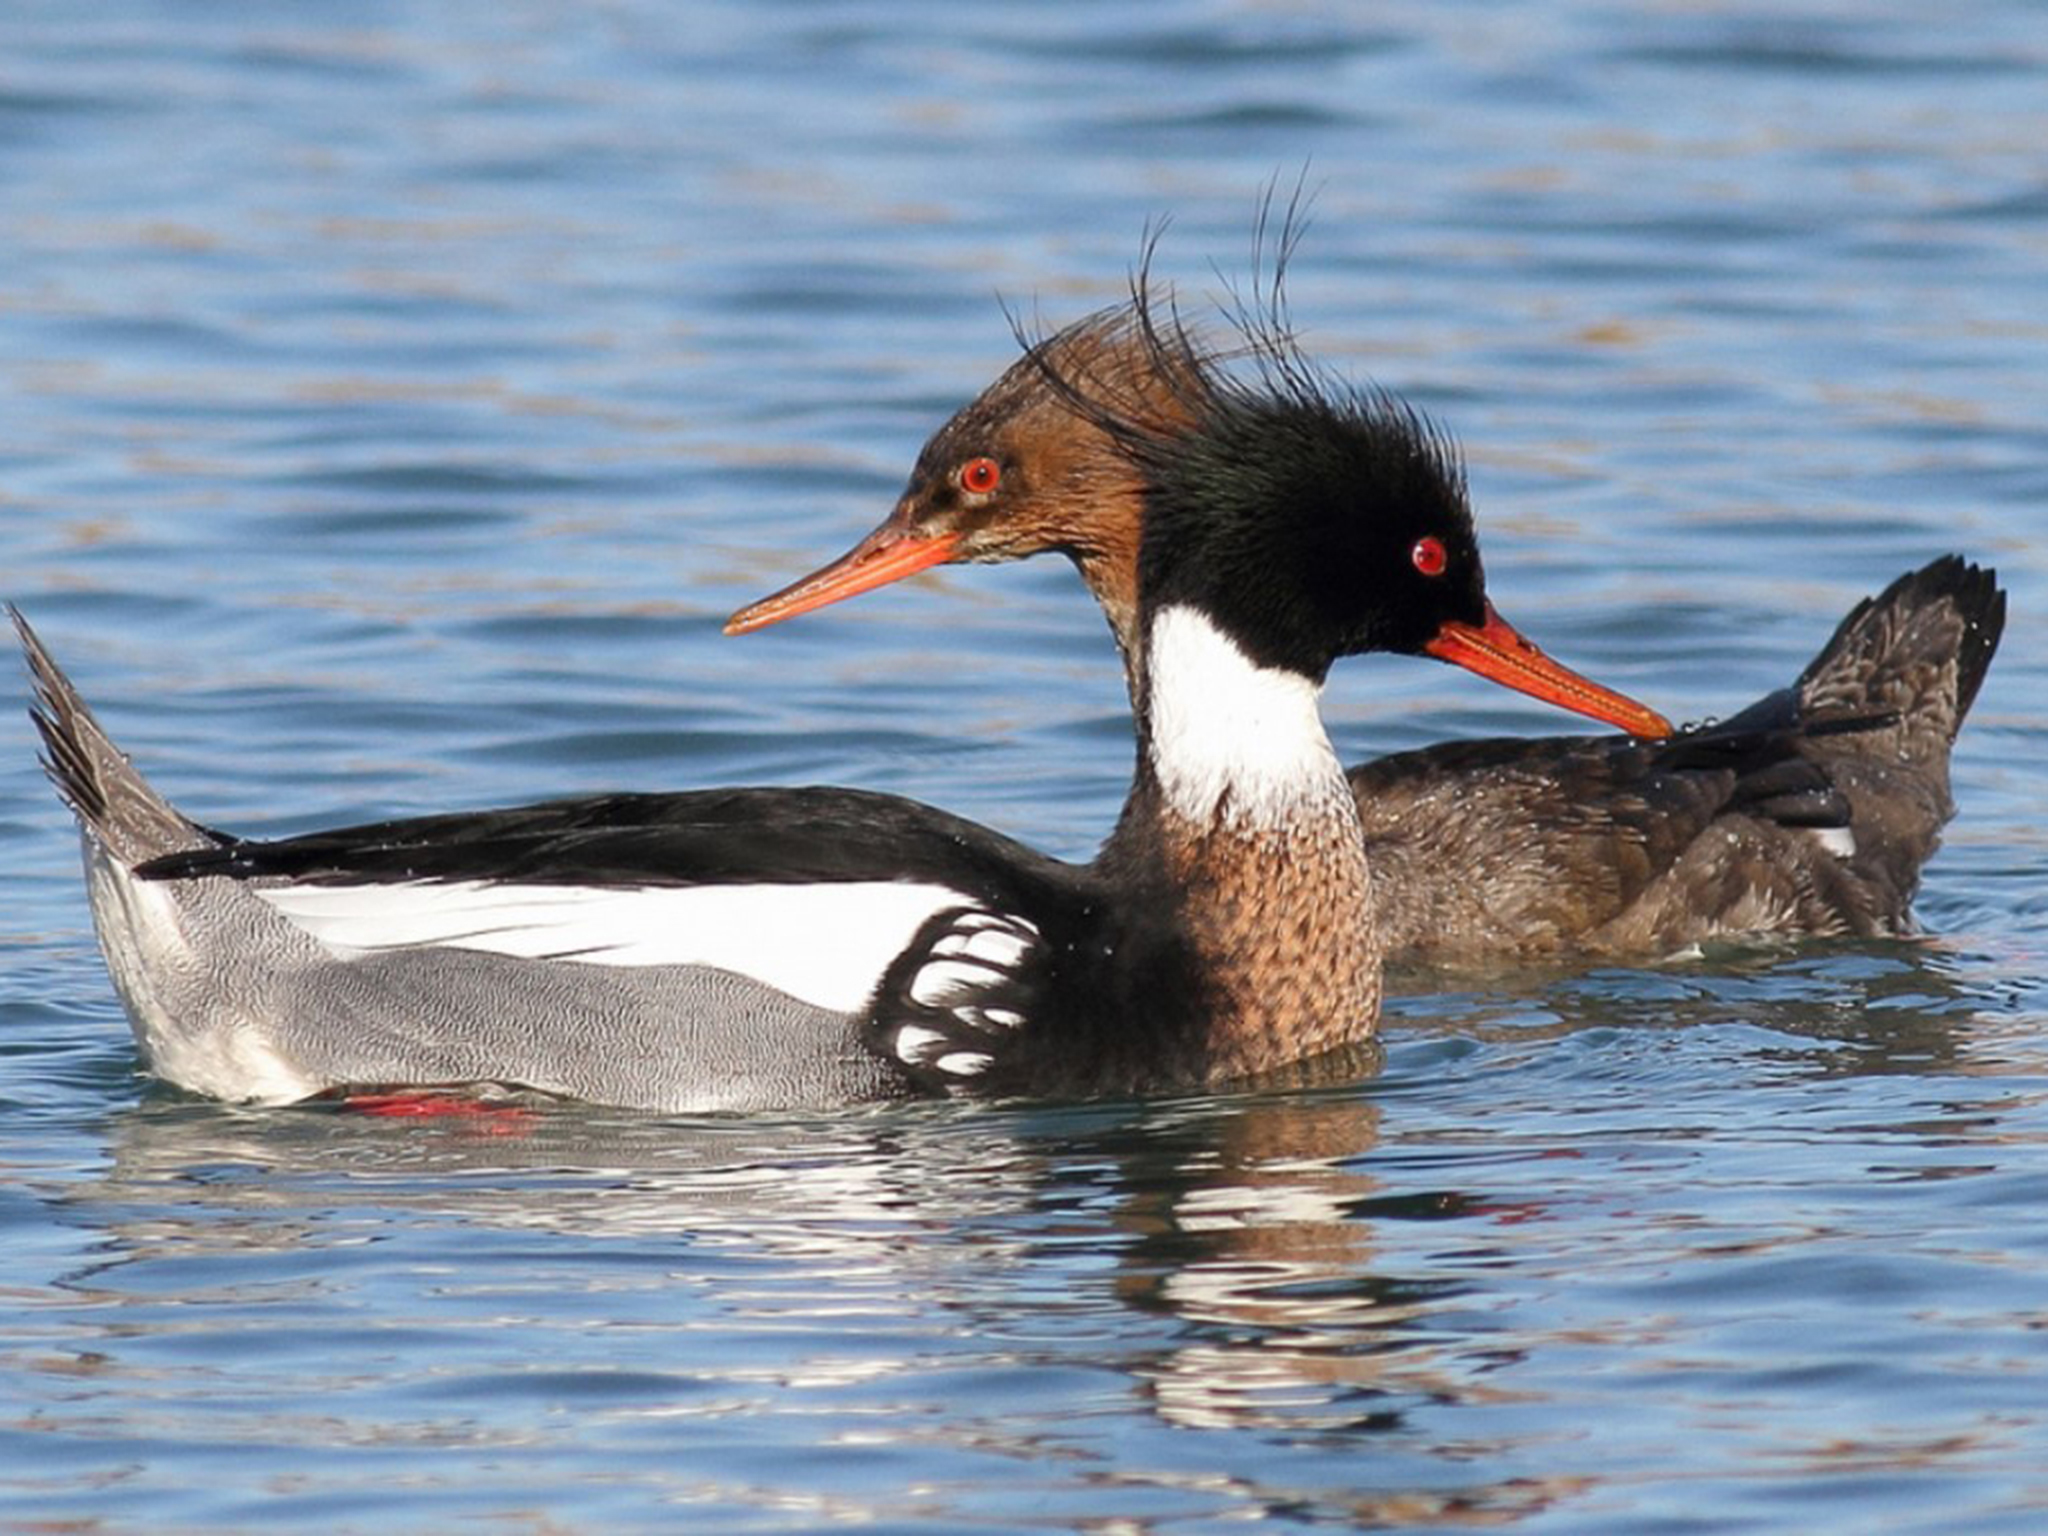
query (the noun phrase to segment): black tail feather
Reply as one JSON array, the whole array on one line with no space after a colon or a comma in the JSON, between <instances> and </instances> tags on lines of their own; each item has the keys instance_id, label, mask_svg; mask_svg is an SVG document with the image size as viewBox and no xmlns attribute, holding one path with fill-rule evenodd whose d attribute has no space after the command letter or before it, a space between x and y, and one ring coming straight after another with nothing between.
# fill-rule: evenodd
<instances>
[{"instance_id":1,"label":"black tail feather","mask_svg":"<svg viewBox=\"0 0 2048 1536\"><path fill-rule=\"evenodd\" d=\"M1935 722L1942 745L1951 744L1980 689L2001 638L2006 616L2006 594L1997 586L1996 573L1951 553L1896 579L1880 593L1855 605L1801 676L1794 691L1809 726L1822 719L1893 716L1893 724L1910 734Z\"/></svg>"},{"instance_id":2,"label":"black tail feather","mask_svg":"<svg viewBox=\"0 0 2048 1536\"><path fill-rule=\"evenodd\" d=\"M34 685L35 698L29 713L43 744L41 763L59 794L89 833L128 864L191 845L204 836L149 785L113 742L20 611L10 604L6 610L17 632Z\"/></svg>"},{"instance_id":3,"label":"black tail feather","mask_svg":"<svg viewBox=\"0 0 2048 1536\"><path fill-rule=\"evenodd\" d=\"M107 819L108 802L87 743L88 733L104 738L104 733L18 608L10 604L6 609L22 645L35 690L35 701L28 712L44 746L39 761L64 802L87 825L100 825Z\"/></svg>"}]
</instances>

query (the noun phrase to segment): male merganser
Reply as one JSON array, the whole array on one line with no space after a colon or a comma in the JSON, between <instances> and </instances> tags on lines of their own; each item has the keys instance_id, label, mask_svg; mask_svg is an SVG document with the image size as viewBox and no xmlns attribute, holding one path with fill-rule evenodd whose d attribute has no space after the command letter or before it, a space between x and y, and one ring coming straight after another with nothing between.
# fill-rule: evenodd
<instances>
[{"instance_id":1,"label":"male merganser","mask_svg":"<svg viewBox=\"0 0 2048 1536\"><path fill-rule=\"evenodd\" d=\"M1459 470L1442 440L1400 404L1376 395L1325 397L1278 357L1256 380L1210 380L1198 432L1156 435L1137 417L1116 432L1146 482L1128 642L1138 685L1136 778L1118 825L1093 864L1067 866L947 813L894 797L837 789L747 789L581 799L252 842L205 830L170 806L120 754L20 616L52 778L81 822L92 908L113 979L153 1069L176 1084L221 1098L283 1102L343 1089L492 1084L666 1112L834 1104L934 1091L1047 1094L1138 1092L1241 1080L1366 1040L1379 1010L1380 962L1357 806L1316 712L1321 682L1335 657L1374 650L1435 654L1646 737L1669 730L1663 718L1547 659L1491 611Z\"/></svg>"},{"instance_id":2,"label":"male merganser","mask_svg":"<svg viewBox=\"0 0 2048 1536\"><path fill-rule=\"evenodd\" d=\"M1349 769L1375 883L1376 918L1389 963L1463 964L1560 954L1665 956L1722 936L1905 935L1920 871L1951 814L1949 751L1998 644L2006 603L1993 574L1950 555L1903 577L1855 608L1796 682L1723 721L1656 743L1612 737L1473 740L1400 753ZM750 631L944 562L1001 562L1051 550L1069 555L1101 605L1125 658L1134 700L1140 688L1138 557L1146 510L1143 475L1121 439L1138 419L1153 440L1189 439L1181 452L1221 454L1226 445L1194 442L1208 431L1216 358L1146 291L1142 276L1129 303L1091 315L1039 344L930 438L892 515L844 557L733 616L728 632ZM1244 347L1313 389L1313 380L1294 365L1277 289L1265 314L1239 312ZM1304 396L1273 425L1281 435L1313 426L1315 400Z\"/></svg>"}]
</instances>

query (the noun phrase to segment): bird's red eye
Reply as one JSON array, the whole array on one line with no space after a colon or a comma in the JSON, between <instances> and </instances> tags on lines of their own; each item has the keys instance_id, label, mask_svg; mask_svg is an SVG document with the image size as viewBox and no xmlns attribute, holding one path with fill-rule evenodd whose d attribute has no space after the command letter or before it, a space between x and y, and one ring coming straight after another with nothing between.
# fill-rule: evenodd
<instances>
[{"instance_id":1,"label":"bird's red eye","mask_svg":"<svg viewBox=\"0 0 2048 1536\"><path fill-rule=\"evenodd\" d=\"M1447 567L1448 559L1444 544L1434 536L1424 536L1416 541L1411 550L1411 560L1415 569L1426 577L1434 578L1442 575Z\"/></svg>"},{"instance_id":2,"label":"bird's red eye","mask_svg":"<svg viewBox=\"0 0 2048 1536\"><path fill-rule=\"evenodd\" d=\"M995 490L1001 479L1001 466L992 458L983 456L968 460L959 471L959 483L962 489L973 495L985 495Z\"/></svg>"}]
</instances>

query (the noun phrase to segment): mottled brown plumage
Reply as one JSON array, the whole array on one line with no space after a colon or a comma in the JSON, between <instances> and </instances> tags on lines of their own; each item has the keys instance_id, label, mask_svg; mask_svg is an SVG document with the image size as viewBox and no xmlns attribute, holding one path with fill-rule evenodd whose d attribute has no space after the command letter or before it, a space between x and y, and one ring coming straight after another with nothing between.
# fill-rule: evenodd
<instances>
[{"instance_id":1,"label":"mottled brown plumage","mask_svg":"<svg viewBox=\"0 0 2048 1536\"><path fill-rule=\"evenodd\" d=\"M1168 820L1161 833L1169 865L1179 885L1181 910L1212 987L1222 998L1230 1027L1212 1039L1206 1074L1212 1083L1263 1075L1287 1064L1371 1039L1380 1004L1380 962L1369 921L1331 922L1332 912L1371 913L1371 877L1350 807L1334 802L1323 815L1302 815L1282 827L1258 829L1222 824L1199 828Z\"/></svg>"}]
</instances>

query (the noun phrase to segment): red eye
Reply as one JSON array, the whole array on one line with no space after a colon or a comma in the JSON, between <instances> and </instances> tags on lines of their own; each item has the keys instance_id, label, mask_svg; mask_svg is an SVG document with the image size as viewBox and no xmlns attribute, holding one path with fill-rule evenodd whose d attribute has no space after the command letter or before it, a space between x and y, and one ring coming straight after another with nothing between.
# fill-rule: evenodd
<instances>
[{"instance_id":1,"label":"red eye","mask_svg":"<svg viewBox=\"0 0 2048 1536\"><path fill-rule=\"evenodd\" d=\"M1001 469L997 461L989 457L977 457L964 464L959 473L959 483L962 489L973 495L985 495L995 490L1001 480Z\"/></svg>"},{"instance_id":2,"label":"red eye","mask_svg":"<svg viewBox=\"0 0 2048 1536\"><path fill-rule=\"evenodd\" d=\"M1416 541L1411 550L1411 560L1415 569L1426 577L1434 578L1442 575L1447 568L1448 558L1443 542L1433 536L1424 536Z\"/></svg>"}]
</instances>

